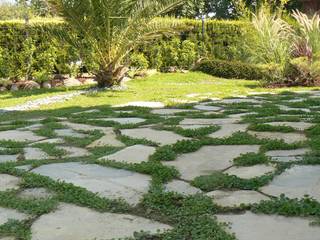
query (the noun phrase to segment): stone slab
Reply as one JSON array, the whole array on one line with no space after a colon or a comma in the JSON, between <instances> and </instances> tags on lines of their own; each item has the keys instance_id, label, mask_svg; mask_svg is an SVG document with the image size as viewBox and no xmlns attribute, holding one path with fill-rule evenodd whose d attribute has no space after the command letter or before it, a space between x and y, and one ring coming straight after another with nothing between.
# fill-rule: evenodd
<instances>
[{"instance_id":1,"label":"stone slab","mask_svg":"<svg viewBox=\"0 0 320 240\"><path fill-rule=\"evenodd\" d=\"M29 189L26 189L19 193L18 196L21 198L29 200L36 199L46 199L50 198L54 196L54 194L50 192L50 191L45 188L33 188Z\"/></svg>"},{"instance_id":2,"label":"stone slab","mask_svg":"<svg viewBox=\"0 0 320 240\"><path fill-rule=\"evenodd\" d=\"M313 125L314 127L314 124L305 122L267 122L269 123L265 123L265 124L273 126L288 126L293 128L299 131L303 131L312 127Z\"/></svg>"},{"instance_id":3,"label":"stone slab","mask_svg":"<svg viewBox=\"0 0 320 240\"><path fill-rule=\"evenodd\" d=\"M193 180L195 177L203 175L208 175L215 171L225 170L233 165L233 159L240 156L242 154L253 152L256 153L259 151L260 146L256 145L223 145L219 146L207 146L203 147L199 150L193 153L183 154L178 157L175 161L169 162L164 162L164 164L169 166L173 166L177 168L181 174L181 178L187 180Z\"/></svg>"},{"instance_id":4,"label":"stone slab","mask_svg":"<svg viewBox=\"0 0 320 240\"><path fill-rule=\"evenodd\" d=\"M234 133L241 132L245 132L247 129L249 125L250 124L225 124L220 126L222 127L217 131L207 136L214 138L224 138L231 137Z\"/></svg>"},{"instance_id":5,"label":"stone slab","mask_svg":"<svg viewBox=\"0 0 320 240\"><path fill-rule=\"evenodd\" d=\"M175 192L184 195L190 195L199 194L203 192L199 189L192 186L188 183L184 181L178 180L173 180L165 185L165 191L168 192Z\"/></svg>"},{"instance_id":6,"label":"stone slab","mask_svg":"<svg viewBox=\"0 0 320 240\"><path fill-rule=\"evenodd\" d=\"M173 115L179 113L189 112L193 112L196 110L188 109L154 109L156 110L152 110L151 113L155 114L164 115Z\"/></svg>"},{"instance_id":7,"label":"stone slab","mask_svg":"<svg viewBox=\"0 0 320 240\"><path fill-rule=\"evenodd\" d=\"M301 148L303 149L287 150L280 150L270 151L266 152L266 155L272 158L273 161L284 162L298 161L302 160L303 156L311 151L311 149L305 148Z\"/></svg>"},{"instance_id":8,"label":"stone slab","mask_svg":"<svg viewBox=\"0 0 320 240\"><path fill-rule=\"evenodd\" d=\"M131 118L100 118L96 120L109 121L116 122L123 125L128 124L136 124L141 123L146 121L146 119L133 117Z\"/></svg>"},{"instance_id":9,"label":"stone slab","mask_svg":"<svg viewBox=\"0 0 320 240\"><path fill-rule=\"evenodd\" d=\"M167 145L176 143L178 141L183 140L187 140L188 138L183 137L179 135L169 131L163 131L155 130L148 128L141 128L137 129L125 129L121 130L121 134L132 138L139 139L146 139L153 142L158 143L161 145Z\"/></svg>"},{"instance_id":10,"label":"stone slab","mask_svg":"<svg viewBox=\"0 0 320 240\"><path fill-rule=\"evenodd\" d=\"M59 239L64 240L105 240L129 238L135 237L133 233L143 231L153 234L157 233L157 229L161 232L172 229L169 225L164 224L144 218L126 214L106 213L102 213L86 208L68 204L60 204L58 208L55 212L43 215L35 221L31 228L32 236L31 240L55 240Z\"/></svg>"},{"instance_id":11,"label":"stone slab","mask_svg":"<svg viewBox=\"0 0 320 240\"><path fill-rule=\"evenodd\" d=\"M18 189L19 187L20 182L20 178L11 175L5 174L0 174L0 191L4 191L14 189Z\"/></svg>"},{"instance_id":12,"label":"stone slab","mask_svg":"<svg viewBox=\"0 0 320 240\"><path fill-rule=\"evenodd\" d=\"M244 190L238 191L225 191L217 190L207 193L206 195L212 198L214 203L215 203L223 207L238 207L243 204L247 205L251 204L258 203L263 200L269 200L269 198L262 194L258 192L254 191L248 191Z\"/></svg>"},{"instance_id":13,"label":"stone slab","mask_svg":"<svg viewBox=\"0 0 320 240\"><path fill-rule=\"evenodd\" d=\"M308 219L300 218L287 217L271 215L259 215L248 212L244 214L217 215L217 217L220 222L226 222L230 223L231 230L225 229L235 234L238 240L283 240L318 240L320 235L320 227L314 227L310 226L310 222Z\"/></svg>"},{"instance_id":14,"label":"stone slab","mask_svg":"<svg viewBox=\"0 0 320 240\"><path fill-rule=\"evenodd\" d=\"M0 155L0 163L14 162L18 161L18 159L20 155Z\"/></svg>"},{"instance_id":15,"label":"stone slab","mask_svg":"<svg viewBox=\"0 0 320 240\"><path fill-rule=\"evenodd\" d=\"M261 188L261 192L274 196L279 196L283 194L290 198L303 198L306 194L314 198L320 202L320 166L316 165L301 166L297 165L291 168L286 170L285 172L278 176L274 178L272 182L268 185Z\"/></svg>"},{"instance_id":16,"label":"stone slab","mask_svg":"<svg viewBox=\"0 0 320 240\"><path fill-rule=\"evenodd\" d=\"M69 158L82 157L91 155L91 153L85 149L76 147L64 146L58 146L55 148L65 151L66 155L65 153L64 158Z\"/></svg>"},{"instance_id":17,"label":"stone slab","mask_svg":"<svg viewBox=\"0 0 320 240\"><path fill-rule=\"evenodd\" d=\"M200 119L194 118L196 119L187 118L183 120L178 124L183 125L219 125L232 124L237 122L237 120L230 118L223 118L221 119L217 118L211 119L213 118L204 119Z\"/></svg>"},{"instance_id":18,"label":"stone slab","mask_svg":"<svg viewBox=\"0 0 320 240\"><path fill-rule=\"evenodd\" d=\"M30 131L8 130L10 131L1 131L0 134L0 140L10 141L23 142L33 142L40 141L45 139L45 137L38 136L32 132Z\"/></svg>"},{"instance_id":19,"label":"stone slab","mask_svg":"<svg viewBox=\"0 0 320 240\"><path fill-rule=\"evenodd\" d=\"M132 164L137 164L148 161L150 156L155 153L156 149L153 147L141 145L135 145L126 148L120 151L110 155L100 158L100 160L109 160L119 162L124 162Z\"/></svg>"},{"instance_id":20,"label":"stone slab","mask_svg":"<svg viewBox=\"0 0 320 240\"><path fill-rule=\"evenodd\" d=\"M262 165L257 165L246 167L235 167L237 166L232 167L223 173L225 173L231 175L233 175L243 179L251 179L256 177L260 177L266 174L271 173L275 171L275 169L273 166L261 164Z\"/></svg>"},{"instance_id":21,"label":"stone slab","mask_svg":"<svg viewBox=\"0 0 320 240\"><path fill-rule=\"evenodd\" d=\"M58 181L58 180L73 184L77 186L85 188L90 191L96 193L100 196L110 199L116 199L123 198L129 203L134 205L138 203L142 196L144 194L148 191L149 187L150 176L124 170L104 167L94 164L83 164L74 162L72 163L63 163L43 165L31 171L35 173L52 178L54 180Z\"/></svg>"},{"instance_id":22,"label":"stone slab","mask_svg":"<svg viewBox=\"0 0 320 240\"><path fill-rule=\"evenodd\" d=\"M222 110L222 107L212 106L211 106L204 104L197 104L199 105L195 105L194 108L198 110L207 111L212 111L214 112Z\"/></svg>"},{"instance_id":23,"label":"stone slab","mask_svg":"<svg viewBox=\"0 0 320 240\"><path fill-rule=\"evenodd\" d=\"M297 142L306 141L307 139L307 138L304 134L298 133L290 133L272 132L261 132L249 131L248 133L254 136L259 139L281 140L289 144Z\"/></svg>"},{"instance_id":24,"label":"stone slab","mask_svg":"<svg viewBox=\"0 0 320 240\"><path fill-rule=\"evenodd\" d=\"M57 129L53 131L55 132L55 134L60 137L67 137L82 138L86 138L87 135L82 133L77 132L72 129Z\"/></svg>"},{"instance_id":25,"label":"stone slab","mask_svg":"<svg viewBox=\"0 0 320 240\"><path fill-rule=\"evenodd\" d=\"M27 147L29 148L24 148L24 156L25 160L45 160L53 158L51 157L46 153L40 149L39 148L35 148Z\"/></svg>"},{"instance_id":26,"label":"stone slab","mask_svg":"<svg viewBox=\"0 0 320 240\"><path fill-rule=\"evenodd\" d=\"M118 140L116 135L112 128L108 128L110 129L106 129L102 132L106 135L103 136L99 139L95 141L86 147L89 148L102 147L109 146L120 147L124 147L125 145L125 144Z\"/></svg>"},{"instance_id":27,"label":"stone slab","mask_svg":"<svg viewBox=\"0 0 320 240\"><path fill-rule=\"evenodd\" d=\"M23 213L16 211L18 210L11 209L0 207L0 225L2 225L6 223L10 220L15 220L20 221L25 220L29 218L29 216Z\"/></svg>"},{"instance_id":28,"label":"stone slab","mask_svg":"<svg viewBox=\"0 0 320 240\"><path fill-rule=\"evenodd\" d=\"M114 106L117 107L137 107L154 108L163 108L165 105L161 102L156 102L140 101L134 101L136 102L131 102L124 104Z\"/></svg>"}]
</instances>

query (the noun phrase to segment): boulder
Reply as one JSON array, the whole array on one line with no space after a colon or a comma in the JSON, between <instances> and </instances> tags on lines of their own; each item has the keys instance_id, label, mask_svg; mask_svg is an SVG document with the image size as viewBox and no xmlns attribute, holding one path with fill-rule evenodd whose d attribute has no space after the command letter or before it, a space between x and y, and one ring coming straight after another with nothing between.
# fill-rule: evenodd
<instances>
[{"instance_id":1,"label":"boulder","mask_svg":"<svg viewBox=\"0 0 320 240\"><path fill-rule=\"evenodd\" d=\"M10 90L13 91L18 91L19 89L19 88L18 84L12 84Z\"/></svg>"},{"instance_id":2,"label":"boulder","mask_svg":"<svg viewBox=\"0 0 320 240\"><path fill-rule=\"evenodd\" d=\"M1 88L0 86L0 92L8 91L7 90L7 88L2 86Z\"/></svg>"},{"instance_id":3,"label":"boulder","mask_svg":"<svg viewBox=\"0 0 320 240\"><path fill-rule=\"evenodd\" d=\"M70 78L63 80L63 82L64 86L68 87L79 86L81 85L81 82L78 80L74 78Z\"/></svg>"},{"instance_id":4,"label":"boulder","mask_svg":"<svg viewBox=\"0 0 320 240\"><path fill-rule=\"evenodd\" d=\"M48 81L42 83L42 87L46 89L51 89L52 87L51 83Z\"/></svg>"},{"instance_id":5,"label":"boulder","mask_svg":"<svg viewBox=\"0 0 320 240\"><path fill-rule=\"evenodd\" d=\"M22 82L21 86L23 90L27 90L40 89L40 86L37 82L33 81L27 81L23 83Z\"/></svg>"}]
</instances>

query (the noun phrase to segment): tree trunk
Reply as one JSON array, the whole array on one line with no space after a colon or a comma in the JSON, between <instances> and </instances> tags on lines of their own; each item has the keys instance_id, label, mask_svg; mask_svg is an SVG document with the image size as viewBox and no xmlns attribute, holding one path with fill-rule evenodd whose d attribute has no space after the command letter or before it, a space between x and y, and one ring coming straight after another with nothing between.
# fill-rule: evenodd
<instances>
[{"instance_id":1,"label":"tree trunk","mask_svg":"<svg viewBox=\"0 0 320 240\"><path fill-rule=\"evenodd\" d=\"M98 87L102 88L107 87L111 87L115 85L120 84L121 80L126 76L124 75L128 72L128 68L124 66L121 66L115 69L108 68L110 69L101 69L96 75L96 80L98 83Z\"/></svg>"}]
</instances>

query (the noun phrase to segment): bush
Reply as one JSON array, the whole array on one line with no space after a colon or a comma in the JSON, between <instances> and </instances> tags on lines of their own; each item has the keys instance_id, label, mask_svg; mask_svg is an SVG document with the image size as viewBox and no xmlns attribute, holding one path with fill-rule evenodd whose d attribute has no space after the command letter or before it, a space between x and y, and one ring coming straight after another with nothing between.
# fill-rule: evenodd
<instances>
[{"instance_id":1,"label":"bush","mask_svg":"<svg viewBox=\"0 0 320 240\"><path fill-rule=\"evenodd\" d=\"M205 73L215 76L219 77L228 78L242 79L255 80L264 79L265 77L264 69L258 65L254 65L245 63L228 61L218 60L214 59L216 60L207 60L200 63L195 69L195 70L204 72Z\"/></svg>"},{"instance_id":2,"label":"bush","mask_svg":"<svg viewBox=\"0 0 320 240\"><path fill-rule=\"evenodd\" d=\"M187 69L191 68L194 63L195 63L197 56L195 45L193 42L189 40L186 40L182 42L180 51L179 56L179 66L182 68Z\"/></svg>"},{"instance_id":3,"label":"bush","mask_svg":"<svg viewBox=\"0 0 320 240\"><path fill-rule=\"evenodd\" d=\"M131 66L137 69L138 70L143 70L148 68L149 67L149 63L145 56L143 55L145 54L139 53L133 53L130 57Z\"/></svg>"}]
</instances>

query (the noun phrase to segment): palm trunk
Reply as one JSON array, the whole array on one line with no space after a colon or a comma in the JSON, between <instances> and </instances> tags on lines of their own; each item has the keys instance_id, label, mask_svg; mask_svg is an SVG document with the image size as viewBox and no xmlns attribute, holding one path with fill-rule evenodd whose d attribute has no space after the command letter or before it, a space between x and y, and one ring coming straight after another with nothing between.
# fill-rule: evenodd
<instances>
[{"instance_id":1,"label":"palm trunk","mask_svg":"<svg viewBox=\"0 0 320 240\"><path fill-rule=\"evenodd\" d=\"M96 80L98 83L98 87L102 88L107 87L111 87L115 85L120 84L121 80L126 76L124 75L128 72L128 68L123 66L117 68L116 69L110 68L107 69L103 68L96 74Z\"/></svg>"}]
</instances>

